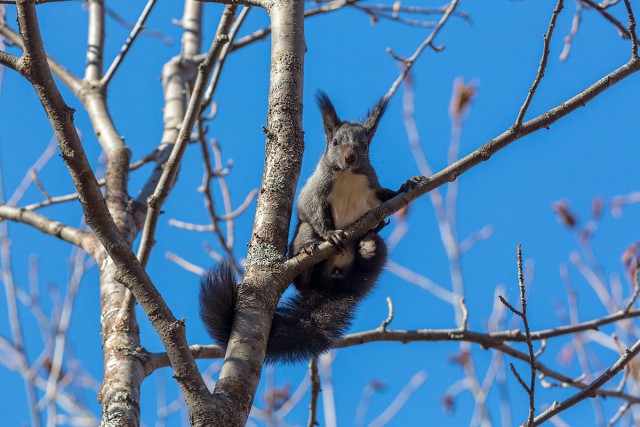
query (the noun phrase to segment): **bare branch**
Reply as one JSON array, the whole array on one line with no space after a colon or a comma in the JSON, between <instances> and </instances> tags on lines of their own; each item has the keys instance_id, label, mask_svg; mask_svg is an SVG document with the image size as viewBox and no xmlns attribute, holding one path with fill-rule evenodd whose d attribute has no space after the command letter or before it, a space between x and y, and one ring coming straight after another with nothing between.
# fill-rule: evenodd
<instances>
[{"instance_id":1,"label":"bare branch","mask_svg":"<svg viewBox=\"0 0 640 427\"><path fill-rule=\"evenodd\" d=\"M85 81L99 81L102 75L103 71L104 43L105 35L105 7L104 0L88 0L88 16L89 20L88 27L88 45L86 55Z\"/></svg>"},{"instance_id":2,"label":"bare branch","mask_svg":"<svg viewBox=\"0 0 640 427\"><path fill-rule=\"evenodd\" d=\"M415 188L405 193L401 194L372 210L345 230L346 242L362 236L369 230L375 227L381 220L398 211L413 200L455 179L460 175L475 166L490 159L492 155L496 153L515 141L527 135L543 128L547 128L558 120L586 104L607 89L640 69L640 60L632 59L629 62L602 78L579 94L541 115L524 123L518 129L512 128L498 136L467 156L427 178L422 179ZM283 267L288 274L282 279L289 283L298 273L335 253L335 249L330 243L326 242L319 246L313 255L302 254L286 261Z\"/></svg>"},{"instance_id":3,"label":"bare branch","mask_svg":"<svg viewBox=\"0 0 640 427\"><path fill-rule=\"evenodd\" d=\"M388 315L386 319L382 322L379 328L380 330L385 331L386 331L387 326L392 322L394 315L394 308L393 303L390 297L387 297L386 300L387 300L388 308Z\"/></svg>"},{"instance_id":4,"label":"bare branch","mask_svg":"<svg viewBox=\"0 0 640 427\"><path fill-rule=\"evenodd\" d=\"M614 25L617 29L619 33L623 38L630 39L632 38L631 34L623 24L610 14L606 11L606 7L601 6L593 0L579 0L586 4L600 13L603 17Z\"/></svg>"},{"instance_id":5,"label":"bare branch","mask_svg":"<svg viewBox=\"0 0 640 427\"><path fill-rule=\"evenodd\" d=\"M536 356L533 349L531 333L528 320L527 311L527 305L523 270L521 246L519 243L517 249L517 260L518 280L520 292L521 311L517 310L507 303L505 299L500 296L500 300L504 304L513 312L522 319L525 330L525 340L529 353L529 361L531 375L529 385L525 383L516 370L514 365L510 364L512 372L516 377L521 386L525 389L529 397L529 414L525 425L530 427L535 416L535 405L534 401L535 395L536 369Z\"/></svg>"},{"instance_id":6,"label":"bare branch","mask_svg":"<svg viewBox=\"0 0 640 427\"><path fill-rule=\"evenodd\" d=\"M385 96L388 99L393 96L402 82L406 77L416 61L426 47L431 46L436 36L454 11L459 1L460 0L452 0L449 4L443 15L434 29L416 50L413 55L406 59L402 60L404 66L402 71Z\"/></svg>"},{"instance_id":7,"label":"bare branch","mask_svg":"<svg viewBox=\"0 0 640 427\"><path fill-rule=\"evenodd\" d=\"M260 7L268 10L272 4L269 0L210 0L197 0L206 3L215 3L229 5L238 6L240 5L249 7L252 6Z\"/></svg>"},{"instance_id":8,"label":"bare branch","mask_svg":"<svg viewBox=\"0 0 640 427\"><path fill-rule=\"evenodd\" d=\"M242 270L237 264L233 252L233 246L228 239L222 233L219 222L219 217L215 210L215 205L211 187L211 182L214 177L218 176L219 183L225 200L225 206L228 210L230 202L228 188L222 176L219 176L212 166L208 146L206 142L206 137L202 129L202 121L200 120L198 124L200 130L199 135L201 150L204 163L204 170L203 185L198 189L204 196L204 203L210 218L211 223L210 228L214 233L218 240L220 246L226 254L227 259L233 267L235 271L241 274ZM219 146L214 139L211 144L216 158L216 163L221 163ZM233 222L230 218L227 222L227 235L230 237L233 233ZM218 171L221 165L217 164Z\"/></svg>"},{"instance_id":9,"label":"bare branch","mask_svg":"<svg viewBox=\"0 0 640 427\"><path fill-rule=\"evenodd\" d=\"M20 59L11 54L1 51L0 52L0 65L5 66L12 69L16 71L18 71L19 60Z\"/></svg>"},{"instance_id":10,"label":"bare branch","mask_svg":"<svg viewBox=\"0 0 640 427\"><path fill-rule=\"evenodd\" d=\"M624 0L625 5L627 10L629 19L628 24L629 32L631 35L631 54L632 58L638 58L638 41L636 33L636 23L632 8L629 0Z\"/></svg>"},{"instance_id":11,"label":"bare branch","mask_svg":"<svg viewBox=\"0 0 640 427\"><path fill-rule=\"evenodd\" d=\"M15 283L11 266L11 260L10 251L11 245L7 235L7 224L0 224L0 247L2 280L5 290L5 294L7 305L7 309L8 321L11 332L13 343L12 347L16 354L15 357L18 368L23 374L29 408L32 423L36 427L40 426L39 412L36 405L36 395L33 376L24 374L30 371L29 362L27 358L21 321L19 315L16 297L18 288Z\"/></svg>"},{"instance_id":12,"label":"bare branch","mask_svg":"<svg viewBox=\"0 0 640 427\"><path fill-rule=\"evenodd\" d=\"M601 387L625 368L625 367L640 351L640 339L631 348L626 350L624 355L623 355L601 375L582 390L560 403L555 404L535 418L532 425L537 426L548 420L557 414L563 411L585 399L591 397L595 394L601 391Z\"/></svg>"},{"instance_id":13,"label":"bare branch","mask_svg":"<svg viewBox=\"0 0 640 427\"><path fill-rule=\"evenodd\" d=\"M178 265L184 269L195 274L199 276L203 276L207 270L188 261L181 257L176 254L169 252L168 251L165 255L166 258L171 261Z\"/></svg>"},{"instance_id":14,"label":"bare branch","mask_svg":"<svg viewBox=\"0 0 640 427\"><path fill-rule=\"evenodd\" d=\"M189 349L194 359L212 359L225 357L224 356L226 350L218 346L206 345L208 346L198 345L191 345ZM171 362L166 352L161 353L150 353L145 360L144 366L147 376L156 370L165 367L171 367Z\"/></svg>"},{"instance_id":15,"label":"bare branch","mask_svg":"<svg viewBox=\"0 0 640 427\"><path fill-rule=\"evenodd\" d=\"M200 112L201 103L205 90L205 86L223 46L228 40L227 34L234 18L236 7L230 6L225 8L221 21L204 63L199 67L198 74L186 114L185 114L179 134L170 156L164 166L162 175L154 192L147 200L148 209L139 249L139 258L142 265L146 265L155 239L155 231L161 207L169 194L177 175L182 157L191 137L191 133Z\"/></svg>"},{"instance_id":16,"label":"bare branch","mask_svg":"<svg viewBox=\"0 0 640 427\"><path fill-rule=\"evenodd\" d=\"M243 8L234 22L229 32L229 42L225 44L219 57L210 82L206 90L201 109L201 115L208 108L212 101L225 63L238 32L243 24L246 17L251 10L251 6L243 6Z\"/></svg>"},{"instance_id":17,"label":"bare branch","mask_svg":"<svg viewBox=\"0 0 640 427\"><path fill-rule=\"evenodd\" d=\"M91 233L85 232L57 221L51 219L37 213L20 208L6 205L0 205L0 217L6 219L26 224L32 226L45 233L82 248L91 254L96 248L97 243Z\"/></svg>"},{"instance_id":18,"label":"bare branch","mask_svg":"<svg viewBox=\"0 0 640 427\"><path fill-rule=\"evenodd\" d=\"M568 58L573 40L576 35L580 25L582 15L583 3L577 0L576 5L576 10L573 17L572 21L572 25L570 31L564 39L565 43L562 51L559 57L560 62L564 62Z\"/></svg>"},{"instance_id":19,"label":"bare branch","mask_svg":"<svg viewBox=\"0 0 640 427\"><path fill-rule=\"evenodd\" d=\"M544 76L550 50L549 46L553 35L557 18L564 6L564 0L558 0L555 8L552 14L551 20L547 32L544 37L544 47L542 56L536 77L522 106L516 120L515 125L517 128L521 125L527 110L534 96L539 84Z\"/></svg>"},{"instance_id":20,"label":"bare branch","mask_svg":"<svg viewBox=\"0 0 640 427\"><path fill-rule=\"evenodd\" d=\"M155 4L156 0L148 0L146 5L128 37L117 56L116 56L105 74L100 83L103 88L107 86L125 57L136 38L144 28L144 25L151 11Z\"/></svg>"},{"instance_id":21,"label":"bare branch","mask_svg":"<svg viewBox=\"0 0 640 427\"><path fill-rule=\"evenodd\" d=\"M318 358L314 358L310 361L309 368L309 373L311 380L312 388L311 393L311 397L309 407L309 417L307 427L313 427L319 424L317 420L317 403L318 397L320 390L320 379L318 373Z\"/></svg>"},{"instance_id":22,"label":"bare branch","mask_svg":"<svg viewBox=\"0 0 640 427\"><path fill-rule=\"evenodd\" d=\"M400 410L415 391L426 380L427 376L424 371L418 371L411 379L400 392L388 407L376 418L368 425L371 427L381 427L387 424L396 414Z\"/></svg>"},{"instance_id":23,"label":"bare branch","mask_svg":"<svg viewBox=\"0 0 640 427\"><path fill-rule=\"evenodd\" d=\"M116 277L118 281L127 285L138 299L168 351L175 373L192 415L199 425L207 425L212 419L211 408L213 399L210 395L187 346L183 322L177 321L156 289L146 272L133 253L127 240L120 232L109 213L90 165L76 131L72 118L73 112L64 102L50 73L39 30L34 4L26 0L18 0L18 19L23 40L25 53L31 57L30 68L26 70L46 111L51 113L49 119L56 133L63 159L66 163L79 195L88 225L94 230L118 270Z\"/></svg>"}]
</instances>

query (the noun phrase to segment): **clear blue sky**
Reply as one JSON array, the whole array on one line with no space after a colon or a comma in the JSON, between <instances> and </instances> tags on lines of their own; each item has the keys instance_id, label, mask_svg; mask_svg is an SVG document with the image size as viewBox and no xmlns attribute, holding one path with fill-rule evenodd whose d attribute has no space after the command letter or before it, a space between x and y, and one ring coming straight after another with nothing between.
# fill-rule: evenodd
<instances>
[{"instance_id":1,"label":"clear blue sky","mask_svg":"<svg viewBox=\"0 0 640 427\"><path fill-rule=\"evenodd\" d=\"M610 197L638 190L639 78L636 74L552 127L521 140L459 178L459 236L464 237L490 224L495 234L462 258L470 329L483 331L495 300L494 287L504 284L509 301L518 301L515 248L520 241L526 259L535 261L535 276L529 301L530 322L534 330L560 325L555 308L568 302L558 270L577 246L574 234L558 223L550 205L566 198L584 224L595 196ZM461 2L460 9L471 14L473 25L452 18L435 41L446 48L441 53L426 51L413 69L416 94L416 119L423 146L434 170L446 166L450 127L448 111L453 79L459 77L477 82L478 92L463 131L461 154L467 154L507 129L513 122L537 71L544 35L555 1L503 1L491 2ZM326 90L343 118L358 119L386 92L398 73L397 63L384 51L389 46L399 55L410 55L430 31L383 21L372 27L366 15L354 9L309 19L306 23L305 98L304 123L306 149L300 183L310 175L324 147L322 125L312 97L317 89ZM386 383L387 390L374 396L367 421L379 415L415 373L423 369L429 376L389 425L468 425L474 407L469 393L459 395L453 414L444 413L440 399L447 387L463 377L461 369L449 361L459 348L457 343L378 343L337 351L333 374L339 426L352 425L361 393L370 379ZM269 43L263 40L230 56L217 92L218 114L209 133L221 143L224 157L235 161L230 181L234 206L239 205L250 190L259 186L262 170L268 85ZM117 127L137 159L154 150L162 132L162 93L159 79L162 65L179 51L180 30L169 22L182 14L181 2L159 2L149 18L148 28L161 30L175 41L171 46L151 37L139 37L109 89L109 105ZM208 218L197 190L201 180L200 152L194 145L186 154L179 181L166 204L148 271L176 316L186 318L189 343L210 343L197 315L198 278L164 258L169 251L205 268L214 263L203 249L203 239L216 248L215 237L168 227L169 218L204 224ZM546 74L526 117L531 118L571 97L628 60L630 44L619 37L614 27L592 10L585 10L567 62L558 60L576 5L569 0L558 20ZM5 193L11 194L53 135L32 88L14 73L5 70L0 103L0 151ZM361 305L352 331L376 328L386 315L386 296L393 298L396 316L390 327L401 329L455 327L452 307L390 273L380 279L376 292ZM427 196L411 205L409 233L390 258L450 289L449 269L429 200ZM47 51L76 74L83 74L87 15L78 1L38 6ZM15 276L22 287L27 285L28 255L39 255L41 287L66 288L69 246L22 226L10 225ZM397 93L380 125L371 154L382 184L393 189L418 171L411 155L402 119L401 91ZM102 378L97 278L95 268L83 280L71 328L72 351L95 378ZM593 244L606 276L624 272L619 258L626 247L638 239L639 206L630 206L618 220L606 212ZM23 383L17 375L1 369L0 416L1 425L16 426L28 422ZM584 279L571 267L582 320L603 316L606 311ZM73 189L61 159L56 156L38 176L52 196L69 192ZM67 103L77 109L76 120L92 163L97 165L100 152L85 112L68 91L64 91ZM574 377L582 373L575 358L567 365L559 365L556 356L568 338L551 342L540 361ZM528 402L525 394L508 373L514 424L525 421ZM236 255L244 257L253 218L253 209L236 221ZM154 420L156 380L150 377L143 385L143 421L149 425ZM595 425L590 401L561 415L570 425ZM307 371L304 365L276 369L276 384L296 387ZM108 18L107 62L115 55L128 31ZM78 204L44 210L45 215L77 225L82 217ZM140 312L142 343L150 351L162 350L158 337ZM215 29L221 6L206 4L205 32L207 45ZM538 406L566 398L573 389L551 389L537 394ZM252 10L240 36L268 23L266 12ZM144 5L142 1L110 5L132 22ZM291 425L306 425L308 395L286 420ZM473 355L480 378L484 378L491 354L474 347ZM600 369L618 358L615 352L594 345ZM135 196L149 172L149 167L133 173L129 192ZM30 359L36 359L42 346L37 332L26 342ZM492 422L501 425L495 387L489 397ZM606 420L614 414L620 402L610 399L604 403ZM21 316L27 330L35 331L34 319L23 308ZM23 203L38 201L43 197L32 187ZM10 336L6 315L0 321L0 335ZM177 394L167 369L163 371L171 396ZM610 10L626 23L622 3ZM85 394L86 401L99 414L95 395ZM263 407L262 386L254 402ZM515 363L521 372L527 372L525 364ZM427 2L414 5L437 6L441 3ZM12 6L8 22L15 22ZM2 292L0 307L7 306ZM168 425L179 425L175 416ZM629 286L623 279L625 297Z\"/></svg>"}]
</instances>

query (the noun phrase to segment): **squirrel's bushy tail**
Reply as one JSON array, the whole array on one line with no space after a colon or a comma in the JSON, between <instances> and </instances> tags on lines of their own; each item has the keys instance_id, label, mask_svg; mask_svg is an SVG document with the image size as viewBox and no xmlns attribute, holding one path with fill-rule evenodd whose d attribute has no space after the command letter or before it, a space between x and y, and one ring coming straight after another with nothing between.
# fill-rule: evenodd
<instances>
[{"instance_id":1,"label":"squirrel's bushy tail","mask_svg":"<svg viewBox=\"0 0 640 427\"><path fill-rule=\"evenodd\" d=\"M320 286L304 292L299 292L279 305L274 316L266 351L266 363L286 362L291 363L305 361L317 356L330 349L350 325L358 302L371 290L376 278L361 277L355 283L327 286ZM231 330L237 297L237 286L234 271L229 264L223 263L203 276L200 297L200 315L211 337L222 347L227 346Z\"/></svg>"}]
</instances>

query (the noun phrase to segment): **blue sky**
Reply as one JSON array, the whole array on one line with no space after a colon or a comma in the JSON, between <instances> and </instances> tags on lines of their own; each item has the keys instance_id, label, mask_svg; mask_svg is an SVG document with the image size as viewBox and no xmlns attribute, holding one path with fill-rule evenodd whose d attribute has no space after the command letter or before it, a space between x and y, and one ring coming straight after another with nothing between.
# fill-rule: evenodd
<instances>
[{"instance_id":1,"label":"blue sky","mask_svg":"<svg viewBox=\"0 0 640 427\"><path fill-rule=\"evenodd\" d=\"M561 325L554 307L568 303L558 270L578 247L573 233L559 224L550 205L565 198L583 223L588 219L594 196L608 198L639 190L637 100L640 93L640 79L634 74L581 109L547 129L520 140L459 178L458 229L461 239L490 224L495 234L464 255L462 263L471 328L483 331L495 300L494 288L501 283L510 302L518 299L515 253L516 243L522 243L525 258L535 262L535 275L529 300L530 322L534 330ZM454 77L476 82L479 89L463 129L461 155L469 153L510 127L536 74L546 30L555 1L529 1L461 2L459 9L470 13L474 24L451 18L436 40L443 52L426 51L413 68L416 120L422 144L435 171L446 166L450 126L448 108ZM322 126L313 98L317 88L328 92L341 118L359 119L387 90L399 72L397 64L384 50L390 46L398 55L410 55L430 31L381 20L373 27L366 15L353 9L308 19L305 30L308 50L305 58L304 123L306 148L300 184L311 174L324 146ZM367 421L380 414L415 373L424 369L428 377L389 425L468 425L474 405L469 393L459 395L453 414L444 413L440 399L447 387L463 377L461 369L449 361L459 350L458 343L377 343L338 351L333 368L338 425L352 425L362 391L371 379L386 383L387 391L374 395ZM209 132L221 144L224 158L235 161L229 180L233 205L238 206L250 190L259 186L262 172L269 69L269 43L262 40L230 56L217 92L218 112ZM210 343L197 315L198 278L164 258L169 251L205 268L215 263L202 247L205 240L216 248L215 236L174 229L167 224L170 218L196 223L208 222L198 189L202 174L199 148L194 145L187 151L178 184L167 201L148 272L177 317L186 318L189 343ZM149 18L148 28L161 30L175 41L170 46L152 37L139 37L109 89L109 105L117 127L137 159L154 150L162 132L162 93L159 79L162 65L179 51L180 30L169 21L182 15L180 2L159 2ZM609 23L592 10L585 10L567 62L558 61L565 35L569 32L575 4L569 0L558 20L546 74L526 117L530 119L574 95L628 60L630 47ZM10 195L53 136L34 92L24 80L5 69L0 105L0 154L5 192ZM396 313L391 328L454 328L453 308L424 291L387 272L380 280L375 293L361 304L352 331L376 328L387 315L385 297L393 298ZM413 203L409 216L410 233L394 250L391 259L450 289L449 271L430 201L427 196ZM87 15L78 1L38 6L47 51L75 73L83 74ZM392 101L374 139L371 156L383 186L395 188L418 171L410 152L402 119L402 91ZM21 286L27 286L28 256L39 255L41 285L65 290L69 246L25 227L11 224L14 275ZM83 280L71 328L74 354L95 378L102 377L97 278L95 268ZM606 276L623 271L619 256L637 239L638 206L629 206L618 220L606 210L593 244ZM16 374L1 370L0 417L4 425L20 425L28 421L22 381ZM570 266L582 321L607 313L585 280ZM61 159L56 156L38 176L51 195L65 194L73 189ZM69 92L63 90L67 103L77 109L76 121L92 163L97 165L100 151L85 112ZM557 364L556 355L568 338L551 341L541 361L575 377L582 371L575 360L567 366ZM526 419L527 397L508 372L514 424ZM253 218L253 208L236 221L236 256L244 257ZM151 377L143 385L143 421L150 425L154 420L156 379ZM129 31L108 18L107 62L114 56ZM81 221L81 208L75 203L44 210L45 215L77 225ZM289 366L276 369L275 384L296 386L306 373L306 366ZM561 415L570 425L592 425L594 418L589 401ZM161 351L161 343L141 312L140 316L142 343L149 351ZM213 34L222 7L206 4L205 47ZM239 36L269 23L265 11L252 10ZM539 405L566 398L573 389L542 390L536 399ZM132 22L144 5L142 1L110 5ZM308 395L286 420L290 425L306 425ZM491 354L474 347L475 368L483 379ZM150 171L149 166L133 173L129 192L134 197ZM614 352L593 346L604 368L618 358ZM489 398L492 421L499 426L498 395L494 388ZM26 342L32 361L42 346L37 333ZM619 402L609 398L604 404L607 419L616 412ZM34 330L34 319L23 309L21 314L26 330ZM37 189L29 189L23 204L42 199ZM622 3L610 9L622 22L626 22ZM10 335L6 317L0 320L0 335ZM99 414L95 395L85 394L86 401ZM165 369L169 396L177 393ZM254 402L262 407L262 385ZM440 3L411 3L436 7ZM515 363L522 373L527 366ZM176 416L167 425L179 424ZM623 278L625 297L629 287Z\"/></svg>"}]
</instances>

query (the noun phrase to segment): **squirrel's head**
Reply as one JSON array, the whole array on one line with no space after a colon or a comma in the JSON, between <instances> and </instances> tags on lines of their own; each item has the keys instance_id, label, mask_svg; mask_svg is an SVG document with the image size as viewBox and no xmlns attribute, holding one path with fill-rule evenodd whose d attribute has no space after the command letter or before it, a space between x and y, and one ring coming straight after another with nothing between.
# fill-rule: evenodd
<instances>
[{"instance_id":1,"label":"squirrel's head","mask_svg":"<svg viewBox=\"0 0 640 427\"><path fill-rule=\"evenodd\" d=\"M368 114L364 122L348 122L340 120L331 101L324 92L318 91L316 98L322 116L326 138L326 147L324 155L325 160L336 170L349 170L356 171L360 168L370 164L368 158L369 147L379 122L387 106L388 100L385 96L379 100Z\"/></svg>"}]
</instances>

